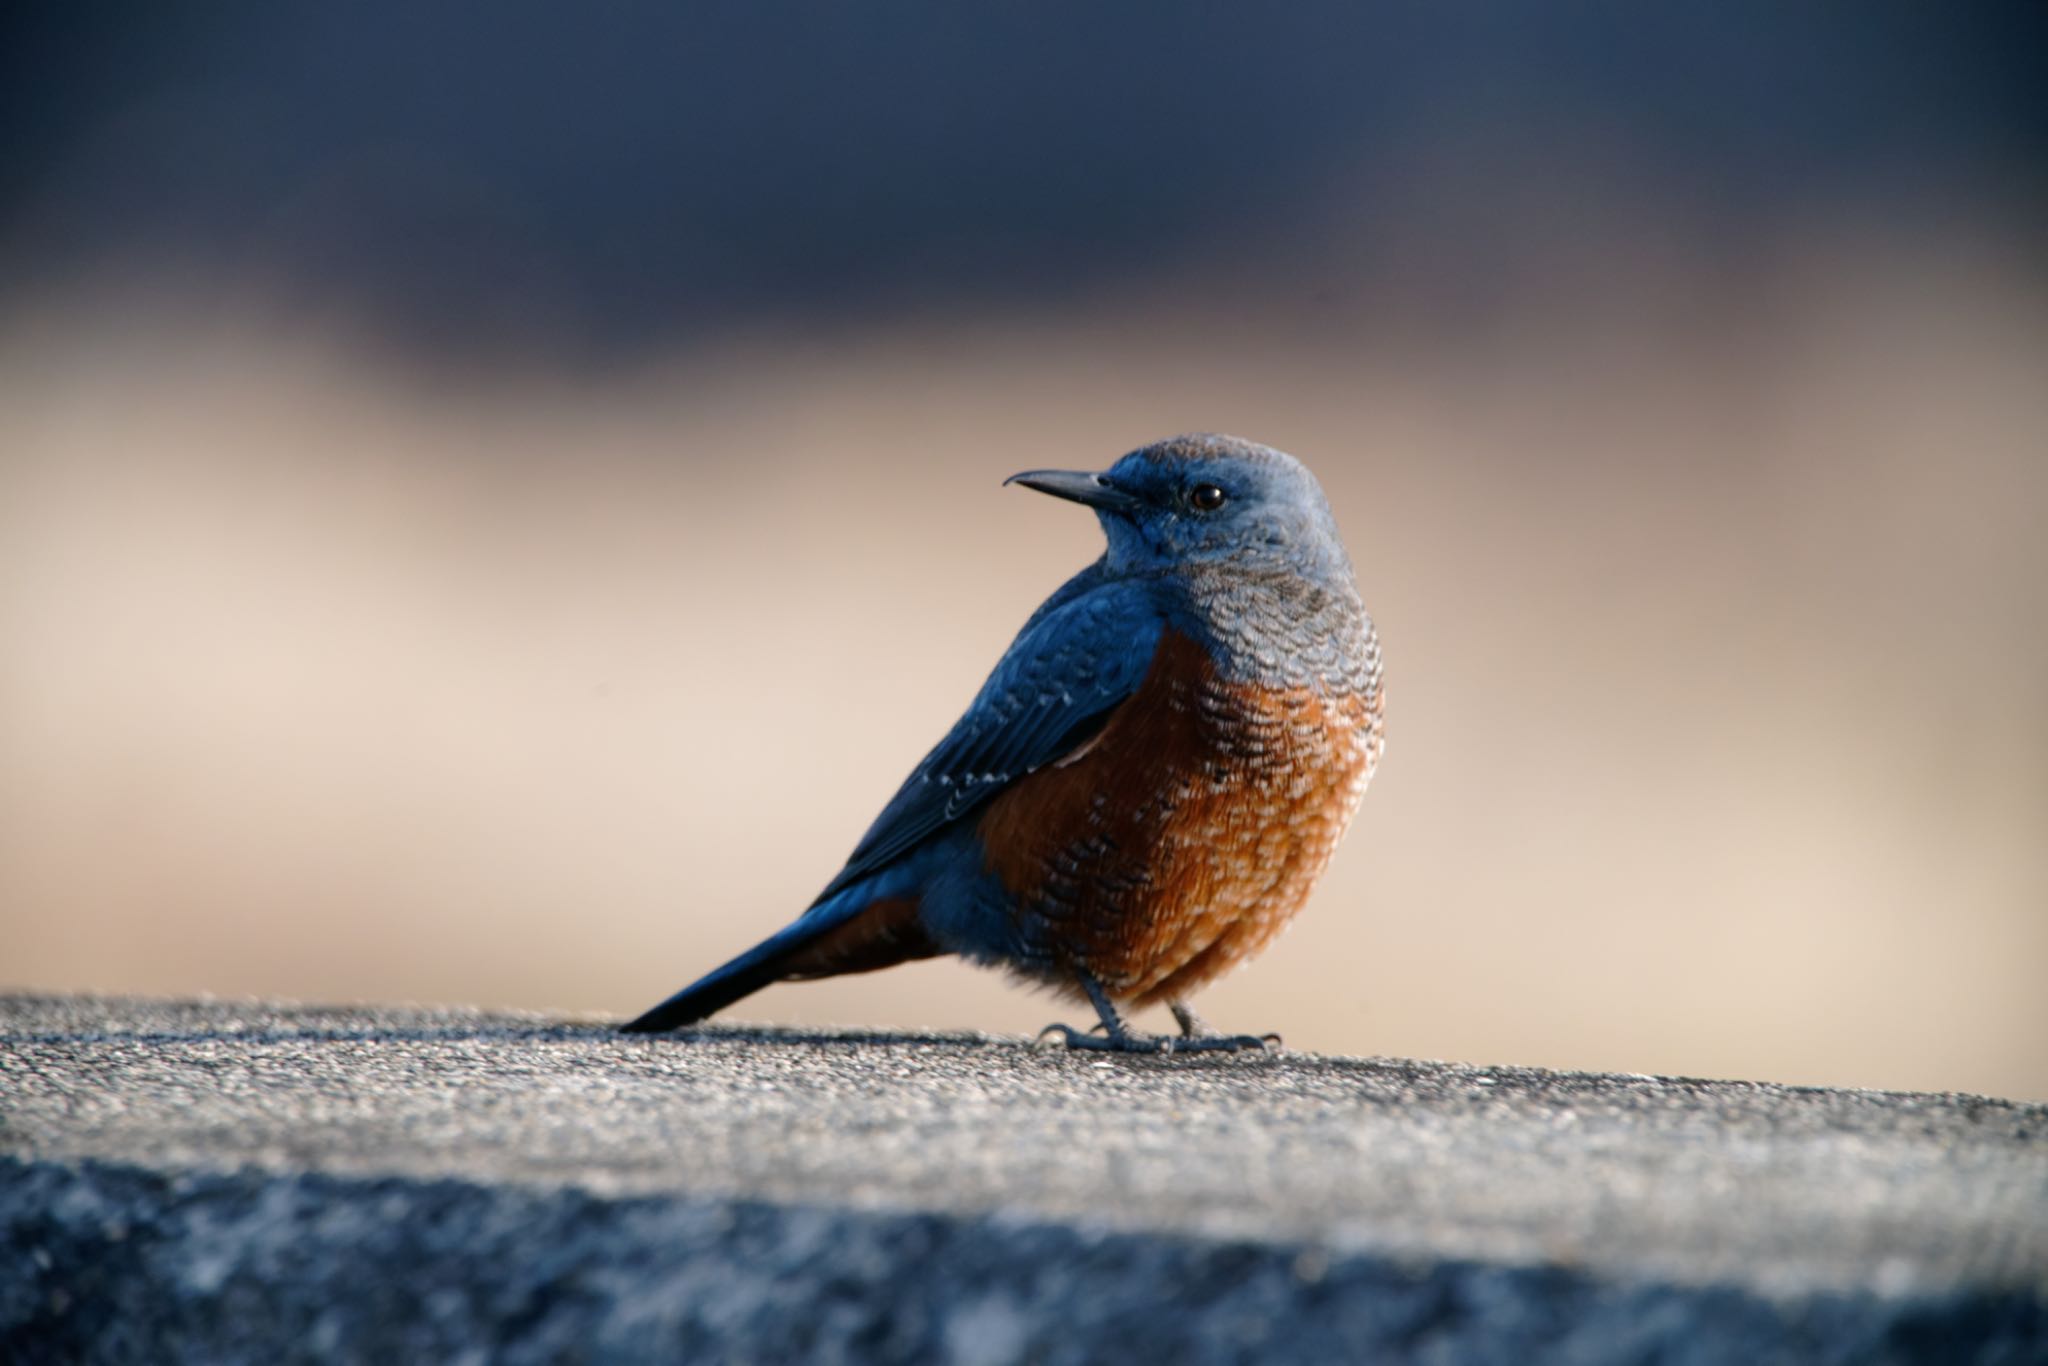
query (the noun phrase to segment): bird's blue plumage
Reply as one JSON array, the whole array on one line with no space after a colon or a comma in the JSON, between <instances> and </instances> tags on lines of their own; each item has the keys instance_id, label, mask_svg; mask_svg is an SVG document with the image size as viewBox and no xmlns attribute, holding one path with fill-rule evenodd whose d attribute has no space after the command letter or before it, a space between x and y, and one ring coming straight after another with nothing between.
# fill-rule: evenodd
<instances>
[{"instance_id":1,"label":"bird's blue plumage","mask_svg":"<svg viewBox=\"0 0 2048 1366\"><path fill-rule=\"evenodd\" d=\"M820 895L821 903L891 864L944 827L968 815L1011 782L1072 751L1136 688L1152 658L1165 623L1153 587L1147 581L1105 580L1093 566L1062 589L1027 624L1001 658L983 688L947 736L917 766L860 841L845 866Z\"/></svg>"}]
</instances>

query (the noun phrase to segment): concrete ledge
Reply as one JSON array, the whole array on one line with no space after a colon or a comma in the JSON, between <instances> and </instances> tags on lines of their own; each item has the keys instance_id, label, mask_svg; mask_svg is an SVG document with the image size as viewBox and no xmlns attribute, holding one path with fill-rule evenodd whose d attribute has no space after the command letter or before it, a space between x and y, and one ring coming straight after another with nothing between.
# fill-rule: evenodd
<instances>
[{"instance_id":1,"label":"concrete ledge","mask_svg":"<svg viewBox=\"0 0 2048 1366\"><path fill-rule=\"evenodd\" d=\"M1802 1361L2048 1361L2048 1108L1968 1097L1878 1094L1312 1057L1103 1060L977 1037L708 1030L677 1039L620 1039L599 1024L448 1012L16 998L0 1000L0 1360L1061 1360Z\"/></svg>"}]
</instances>

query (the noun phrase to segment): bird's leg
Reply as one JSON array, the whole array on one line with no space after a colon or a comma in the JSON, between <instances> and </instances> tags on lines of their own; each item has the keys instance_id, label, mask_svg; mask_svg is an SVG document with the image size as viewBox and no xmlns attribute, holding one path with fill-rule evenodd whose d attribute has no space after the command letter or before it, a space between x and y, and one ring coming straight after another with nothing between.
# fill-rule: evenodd
<instances>
[{"instance_id":1,"label":"bird's leg","mask_svg":"<svg viewBox=\"0 0 2048 1366\"><path fill-rule=\"evenodd\" d=\"M1058 1033L1069 1049L1141 1053L1171 1052L1181 1046L1178 1041L1145 1034L1130 1029L1101 985L1086 970L1076 969L1076 976L1098 1014L1103 1035L1080 1032L1065 1024L1052 1024L1041 1031L1039 1038Z\"/></svg>"},{"instance_id":2,"label":"bird's leg","mask_svg":"<svg viewBox=\"0 0 2048 1366\"><path fill-rule=\"evenodd\" d=\"M1217 1033L1185 1000L1169 999L1167 1004L1181 1030L1181 1038L1173 1043L1173 1051L1240 1051L1280 1046L1281 1040L1277 1034L1228 1036Z\"/></svg>"}]
</instances>

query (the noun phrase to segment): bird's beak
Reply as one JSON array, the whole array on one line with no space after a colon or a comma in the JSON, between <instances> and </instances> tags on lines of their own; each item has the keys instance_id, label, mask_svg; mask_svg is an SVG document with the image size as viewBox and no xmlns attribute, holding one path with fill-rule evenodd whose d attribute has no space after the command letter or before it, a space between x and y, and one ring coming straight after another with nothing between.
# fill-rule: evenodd
<instances>
[{"instance_id":1,"label":"bird's beak","mask_svg":"<svg viewBox=\"0 0 2048 1366\"><path fill-rule=\"evenodd\" d=\"M1141 500L1113 484L1105 474L1082 471L1051 470L1033 470L1016 474L1004 481L1006 486L1013 484L1103 510L1116 511L1134 506Z\"/></svg>"}]
</instances>

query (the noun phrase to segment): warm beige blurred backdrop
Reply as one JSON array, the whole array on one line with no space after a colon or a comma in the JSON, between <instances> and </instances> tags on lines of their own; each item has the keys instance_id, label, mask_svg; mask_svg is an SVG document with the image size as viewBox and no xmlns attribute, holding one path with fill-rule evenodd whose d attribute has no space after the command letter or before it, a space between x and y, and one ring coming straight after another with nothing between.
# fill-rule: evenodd
<instances>
[{"instance_id":1,"label":"warm beige blurred backdrop","mask_svg":"<svg viewBox=\"0 0 2048 1366\"><path fill-rule=\"evenodd\" d=\"M1494 345L1446 348L1345 315L1305 329L1220 267L1000 318L916 314L678 347L598 377L433 375L321 318L234 301L48 299L12 312L0 349L0 979L17 988L487 1003L612 1013L637 1010L800 910L922 750L946 728L1032 605L1099 546L1086 513L997 485L1024 466L1096 464L1177 429L1230 430L1297 451L1324 478L1385 639L1390 683L1390 754L1327 884L1287 938L1203 1002L1214 1019L1320 1050L2048 1097L2048 636L2044 627L2048 315L2041 274L2013 241L1834 222L1789 246L1736 303L1682 265L1599 252L1602 278L1635 271L1628 305L1585 313L1539 298ZM751 1019L1033 1030L1065 1008L943 961L862 978L772 989L735 1012Z\"/></svg>"}]
</instances>

